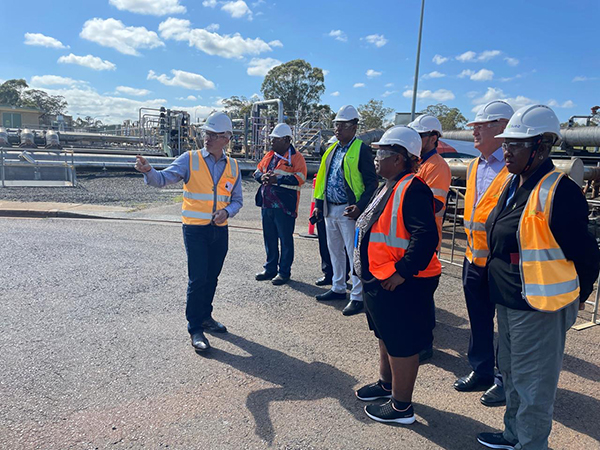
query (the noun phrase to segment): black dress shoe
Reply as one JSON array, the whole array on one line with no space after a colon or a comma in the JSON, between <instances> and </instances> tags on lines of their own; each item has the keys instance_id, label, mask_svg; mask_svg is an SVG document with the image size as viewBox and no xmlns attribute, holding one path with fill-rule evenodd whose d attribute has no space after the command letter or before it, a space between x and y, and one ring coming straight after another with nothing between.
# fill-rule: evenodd
<instances>
[{"instance_id":1,"label":"black dress shoe","mask_svg":"<svg viewBox=\"0 0 600 450\"><path fill-rule=\"evenodd\" d=\"M205 331L219 333L227 333L227 328L221 323L215 320L212 317L202 322L202 326Z\"/></svg>"},{"instance_id":2,"label":"black dress shoe","mask_svg":"<svg viewBox=\"0 0 600 450\"><path fill-rule=\"evenodd\" d=\"M192 345L195 349L198 352L202 352L206 351L211 348L209 342L202 331L191 335L191 341Z\"/></svg>"},{"instance_id":3,"label":"black dress shoe","mask_svg":"<svg viewBox=\"0 0 600 450\"><path fill-rule=\"evenodd\" d=\"M274 278L272 280L272 284L277 286L285 284L290 280L290 277L283 277L283 276L279 274Z\"/></svg>"},{"instance_id":4,"label":"black dress shoe","mask_svg":"<svg viewBox=\"0 0 600 450\"><path fill-rule=\"evenodd\" d=\"M332 283L332 278L325 276L323 276L315 281L315 285L320 286L331 285Z\"/></svg>"},{"instance_id":5,"label":"black dress shoe","mask_svg":"<svg viewBox=\"0 0 600 450\"><path fill-rule=\"evenodd\" d=\"M328 291L322 294L316 295L316 299L320 301L337 300L345 300L346 298L346 293L337 293L331 290L328 290Z\"/></svg>"},{"instance_id":6,"label":"black dress shoe","mask_svg":"<svg viewBox=\"0 0 600 450\"><path fill-rule=\"evenodd\" d=\"M454 384L454 388L458 391L465 392L469 392L479 390L486 390L491 387L494 383L493 377L483 377L474 372L467 375L456 380Z\"/></svg>"},{"instance_id":7,"label":"black dress shoe","mask_svg":"<svg viewBox=\"0 0 600 450\"><path fill-rule=\"evenodd\" d=\"M506 404L506 398L505 393L503 387L495 384L487 390L483 395L480 400L483 405L492 407L497 406L502 406Z\"/></svg>"},{"instance_id":8,"label":"black dress shoe","mask_svg":"<svg viewBox=\"0 0 600 450\"><path fill-rule=\"evenodd\" d=\"M342 312L344 316L351 316L359 313L363 311L364 309L364 302L360 301L352 300L346 305Z\"/></svg>"},{"instance_id":9,"label":"black dress shoe","mask_svg":"<svg viewBox=\"0 0 600 450\"><path fill-rule=\"evenodd\" d=\"M258 281L270 280L274 278L277 274L275 273L270 273L265 270L261 271L263 272L258 273L255 275L255 279Z\"/></svg>"}]
</instances>

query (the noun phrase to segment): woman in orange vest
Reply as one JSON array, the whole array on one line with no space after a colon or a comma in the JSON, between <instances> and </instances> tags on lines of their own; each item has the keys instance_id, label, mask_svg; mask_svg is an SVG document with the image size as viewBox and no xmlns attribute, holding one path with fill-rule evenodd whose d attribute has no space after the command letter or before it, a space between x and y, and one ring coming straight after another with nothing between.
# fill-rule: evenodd
<instances>
[{"instance_id":1,"label":"woman in orange vest","mask_svg":"<svg viewBox=\"0 0 600 450\"><path fill-rule=\"evenodd\" d=\"M506 395L505 430L501 433L480 433L477 441L490 448L536 450L547 450L552 423L553 407L564 352L566 332L575 322L579 309L583 309L600 269L600 253L595 239L588 231L588 205L579 187L565 175L556 170L549 156L551 149L561 138L559 121L554 112L544 104L520 108L511 118L504 132L496 137L505 139L502 146L507 169L512 174L486 224L489 251L488 266L490 299L497 305L499 339L498 360Z\"/></svg>"},{"instance_id":2,"label":"woman in orange vest","mask_svg":"<svg viewBox=\"0 0 600 450\"><path fill-rule=\"evenodd\" d=\"M421 151L421 138L416 131L407 127L399 126L389 129L374 146L378 148L375 164L378 174L386 179L357 221L354 258L354 270L363 282L366 313L369 326L379 340L380 359L379 380L356 391L357 399L369 401L385 398L390 400L381 405L372 404L365 407L366 414L375 421L412 424L415 420L412 404L412 395L419 365L419 352L431 346L434 321L434 293L438 285L441 267L435 253L439 238L435 219L433 194L425 182L414 174Z\"/></svg>"}]
</instances>

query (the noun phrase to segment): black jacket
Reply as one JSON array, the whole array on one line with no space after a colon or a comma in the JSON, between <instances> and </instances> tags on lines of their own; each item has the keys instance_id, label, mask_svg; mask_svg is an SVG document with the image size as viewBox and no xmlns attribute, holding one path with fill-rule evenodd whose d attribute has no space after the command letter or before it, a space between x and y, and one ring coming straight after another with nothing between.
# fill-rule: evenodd
<instances>
[{"instance_id":1,"label":"black jacket","mask_svg":"<svg viewBox=\"0 0 600 450\"><path fill-rule=\"evenodd\" d=\"M415 178L406 192L402 206L402 212L405 227L411 235L408 247L403 257L395 264L396 270L403 278L410 279L419 272L427 268L437 248L439 236L435 219L433 195L429 187L420 178ZM409 173L405 171L397 176L390 187L377 206L371 218L361 244L361 262L363 273L363 279L369 279L373 276L366 269L368 265L368 243L372 226L380 217L391 198L396 182ZM373 194L374 198L384 185Z\"/></svg>"},{"instance_id":2,"label":"black jacket","mask_svg":"<svg viewBox=\"0 0 600 450\"><path fill-rule=\"evenodd\" d=\"M355 205L359 208L361 212L364 211L377 187L378 187L378 180L373 160L373 155L371 147L362 142L360 150L358 168L362 176L365 189L358 202L352 190L344 178L344 184L349 206L350 205ZM315 207L324 212L324 200L320 199L315 199ZM335 150L330 153L330 157L332 158ZM324 174L327 178L328 173Z\"/></svg>"},{"instance_id":3,"label":"black jacket","mask_svg":"<svg viewBox=\"0 0 600 450\"><path fill-rule=\"evenodd\" d=\"M517 232L520 219L531 192L543 176L554 169L553 162L549 159L544 161L525 183L517 189L511 202L505 207L510 185L505 188L496 207L490 214L486 223L490 255L488 261L488 275L491 301L516 310L532 310L522 295L522 284L518 258L519 252L517 237ZM580 188L569 177L562 177L556 189L550 220L550 229L566 258L574 262L580 284L580 301L584 302L592 292L594 283L600 270L600 253L596 239L588 232L588 220L589 208Z\"/></svg>"}]
</instances>

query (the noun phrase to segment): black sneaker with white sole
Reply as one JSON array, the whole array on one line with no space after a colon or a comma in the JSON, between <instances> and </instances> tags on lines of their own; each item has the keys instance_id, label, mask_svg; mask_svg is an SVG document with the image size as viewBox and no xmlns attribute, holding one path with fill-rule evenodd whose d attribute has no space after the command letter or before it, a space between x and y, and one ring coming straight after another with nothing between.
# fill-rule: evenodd
<instances>
[{"instance_id":1,"label":"black sneaker with white sole","mask_svg":"<svg viewBox=\"0 0 600 450\"><path fill-rule=\"evenodd\" d=\"M368 417L379 422L388 423L411 424L415 422L415 418L412 404L408 406L405 410L399 410L393 405L393 401L392 399L380 405L376 405L374 404L365 406L364 410Z\"/></svg>"},{"instance_id":2,"label":"black sneaker with white sole","mask_svg":"<svg viewBox=\"0 0 600 450\"><path fill-rule=\"evenodd\" d=\"M391 398L392 394L391 389L389 390L385 389L380 379L376 382L362 387L355 392L357 398L362 401L372 401L380 399L387 399Z\"/></svg>"},{"instance_id":3,"label":"black sneaker with white sole","mask_svg":"<svg viewBox=\"0 0 600 450\"><path fill-rule=\"evenodd\" d=\"M478 442L483 445L489 448L495 449L506 450L513 450L517 444L513 444L504 438L503 433L480 433L477 437Z\"/></svg>"}]
</instances>

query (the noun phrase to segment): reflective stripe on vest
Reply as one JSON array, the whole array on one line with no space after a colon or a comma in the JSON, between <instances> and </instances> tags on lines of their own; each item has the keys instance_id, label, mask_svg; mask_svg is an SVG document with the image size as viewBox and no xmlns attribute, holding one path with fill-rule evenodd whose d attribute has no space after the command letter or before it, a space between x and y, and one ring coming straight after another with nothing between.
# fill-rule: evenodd
<instances>
[{"instance_id":1,"label":"reflective stripe on vest","mask_svg":"<svg viewBox=\"0 0 600 450\"><path fill-rule=\"evenodd\" d=\"M236 159L226 157L226 166L218 182L214 183L207 165L200 151L191 151L190 156L190 172L188 182L184 184L182 211L182 223L189 225L209 225L212 221L212 214L216 211L224 208L231 203L231 193L240 173ZM228 225L226 221L218 226Z\"/></svg>"},{"instance_id":2,"label":"reflective stripe on vest","mask_svg":"<svg viewBox=\"0 0 600 450\"><path fill-rule=\"evenodd\" d=\"M487 234L485 230L485 223L489 215L496 205L505 185L510 178L510 175L506 167L503 167L475 205L475 199L477 191L477 171L479 162L479 158L475 158L469 165L467 171L467 187L464 200L464 224L467 241L465 256L469 262L483 268L486 265L489 252L487 241Z\"/></svg>"},{"instance_id":3,"label":"reflective stripe on vest","mask_svg":"<svg viewBox=\"0 0 600 450\"><path fill-rule=\"evenodd\" d=\"M344 157L343 161L344 177L358 202L365 190L363 179L358 167L360 156L360 151L362 144L362 140L355 139ZM330 157L333 151L339 143L336 142L330 146L322 157L317 176L314 193L315 199L325 200L326 181L329 171Z\"/></svg>"},{"instance_id":4,"label":"reflective stripe on vest","mask_svg":"<svg viewBox=\"0 0 600 450\"><path fill-rule=\"evenodd\" d=\"M551 312L559 310L579 299L579 279L573 262L567 260L562 250L556 241L550 229L550 221L553 201L557 185L564 174L554 170L543 177L532 191L520 219L518 234L521 279L523 297L530 306L538 311Z\"/></svg>"},{"instance_id":5,"label":"reflective stripe on vest","mask_svg":"<svg viewBox=\"0 0 600 450\"><path fill-rule=\"evenodd\" d=\"M406 174L394 187L393 198L389 199L382 214L371 228L368 250L369 264L369 270L378 280L385 280L396 272L395 263L401 260L410 243L411 235L405 227L402 215L402 207L405 195L410 185L415 178L415 174ZM441 265L434 252L431 261L426 269L418 273L415 277L430 277L439 275L441 271Z\"/></svg>"}]
</instances>

